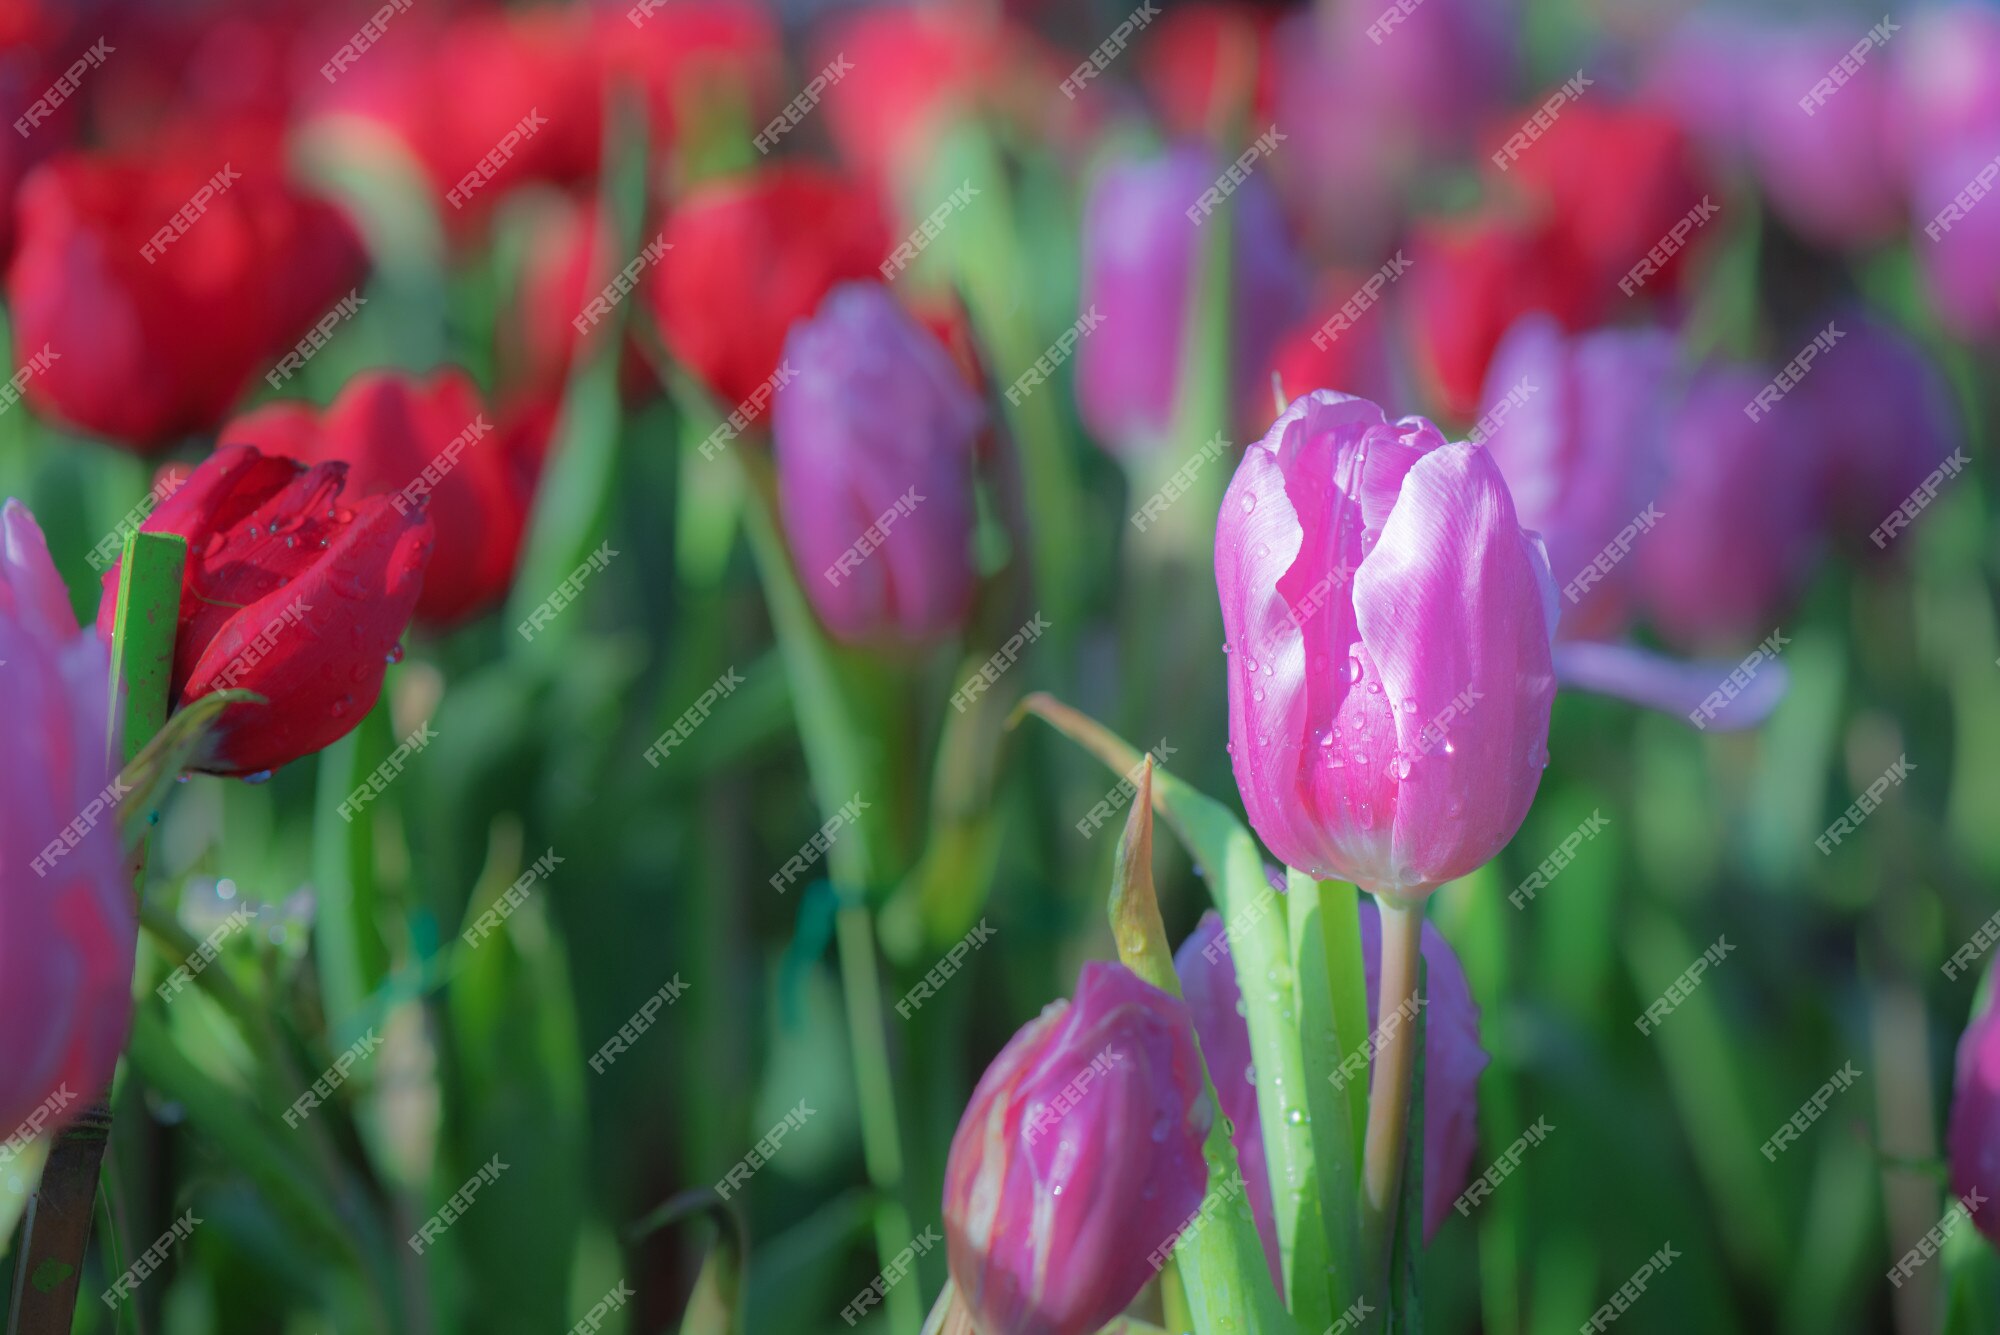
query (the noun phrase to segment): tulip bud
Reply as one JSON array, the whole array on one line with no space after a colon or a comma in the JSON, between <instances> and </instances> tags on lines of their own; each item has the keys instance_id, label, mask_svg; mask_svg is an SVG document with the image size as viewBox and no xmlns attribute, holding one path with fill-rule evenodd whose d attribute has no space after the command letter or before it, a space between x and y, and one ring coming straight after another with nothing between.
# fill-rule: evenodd
<instances>
[{"instance_id":1,"label":"tulip bud","mask_svg":"<svg viewBox=\"0 0 2000 1335\"><path fill-rule=\"evenodd\" d=\"M1205 231L1192 223L1206 192L1213 193L1224 167L1203 150L1185 146L1155 160L1114 162L1095 179L1085 208L1081 304L1084 319L1102 321L1076 344L1077 390L1082 418L1099 441L1120 451L1142 450L1163 438L1172 422L1185 354L1197 266ZM1235 209L1230 287L1234 301L1230 340L1234 402L1240 402L1254 377L1266 375L1277 339L1303 309L1307 283L1268 188L1254 173L1246 178L1227 202Z\"/></svg>"},{"instance_id":2,"label":"tulip bud","mask_svg":"<svg viewBox=\"0 0 2000 1335\"><path fill-rule=\"evenodd\" d=\"M1845 312L1834 320L1843 335L1836 351L1853 372L1809 376L1798 388L1813 415L1809 430L1819 441L1813 461L1822 473L1821 499L1833 530L1845 546L1870 556L1894 549L1893 538L1905 521L1887 522L1905 502L1925 500L1918 492L1929 483L1932 495L1964 466L1956 456L1964 440L1951 391L1938 367L1919 346L1891 327Z\"/></svg>"},{"instance_id":3,"label":"tulip bud","mask_svg":"<svg viewBox=\"0 0 2000 1335\"><path fill-rule=\"evenodd\" d=\"M876 278L889 250L888 226L872 193L828 171L786 163L737 180L706 184L690 191L668 217L664 235L671 248L646 276L648 299L666 346L718 396L725 412L741 407L752 416L759 414L773 380L781 387L788 378L779 363L788 328L811 314L831 287L845 280Z\"/></svg>"},{"instance_id":4,"label":"tulip bud","mask_svg":"<svg viewBox=\"0 0 2000 1335\"><path fill-rule=\"evenodd\" d=\"M420 509L430 516L438 538L414 611L428 625L449 626L495 603L508 589L527 521L546 422L533 418L502 421L488 409L465 373L451 368L422 381L397 372L367 372L352 379L324 411L296 401L268 405L228 423L220 438L311 464L337 460L348 465L347 482L351 497L386 496L400 516Z\"/></svg>"},{"instance_id":5,"label":"tulip bud","mask_svg":"<svg viewBox=\"0 0 2000 1335\"><path fill-rule=\"evenodd\" d=\"M1955 1083L1946 1138L1952 1193L1963 1201L1973 1196L1988 1202L2000 1200L2000 1009L1990 1004L1983 1013L1973 1016L1957 1046ZM1989 1238L2000 1244L2000 1208L1974 1212L1974 1221Z\"/></svg>"},{"instance_id":6,"label":"tulip bud","mask_svg":"<svg viewBox=\"0 0 2000 1335\"><path fill-rule=\"evenodd\" d=\"M1369 402L1321 390L1298 400L1243 457L1223 502L1216 539L1216 570L1227 641L1232 766L1251 822L1267 847L1288 865L1410 902L1487 862L1519 827L1546 766L1556 595L1539 539L1522 529L1500 471L1483 449L1448 442L1431 422L1412 416L1392 424Z\"/></svg>"},{"instance_id":7,"label":"tulip bud","mask_svg":"<svg viewBox=\"0 0 2000 1335\"><path fill-rule=\"evenodd\" d=\"M1673 644L1734 643L1767 635L1810 570L1818 547L1819 515L1809 401L1797 389L1780 395L1764 370L1730 366L1699 371L1666 426L1666 481L1656 506L1662 518L1630 545L1638 594L1659 632ZM1857 374L1828 365L1811 367L1808 376ZM1836 341L1825 358L1846 358L1848 350Z\"/></svg>"},{"instance_id":8,"label":"tulip bud","mask_svg":"<svg viewBox=\"0 0 2000 1335\"><path fill-rule=\"evenodd\" d=\"M1017 1033L982 1076L954 1136L946 1169L944 1211L951 1276L983 1335L1088 1335L1116 1317L1158 1271L1153 1256L1200 1207L1208 1176L1202 1148L1211 1117L1188 1011L1184 1004L1115 963L1092 962L1083 966L1074 1002L1057 1001Z\"/></svg>"},{"instance_id":9,"label":"tulip bud","mask_svg":"<svg viewBox=\"0 0 2000 1335\"><path fill-rule=\"evenodd\" d=\"M24 183L18 203L19 247L6 284L24 392L37 411L136 451L159 452L187 433L211 431L257 376L286 354L359 280L364 258L353 229L331 205L298 192L283 179L281 166L213 144L198 155L177 148L154 155L63 154L36 170Z\"/></svg>"},{"instance_id":10,"label":"tulip bud","mask_svg":"<svg viewBox=\"0 0 2000 1335\"><path fill-rule=\"evenodd\" d=\"M5 663L6 688L0 691L0 730L10 745L4 798L0 798L0 1171L32 1133L72 1121L109 1081L129 1023L137 925L114 807L119 797L107 744L108 654L94 634L80 632L36 521L18 502L9 499L0 513L0 661Z\"/></svg>"},{"instance_id":11,"label":"tulip bud","mask_svg":"<svg viewBox=\"0 0 2000 1335\"><path fill-rule=\"evenodd\" d=\"M1484 445L1505 476L1521 523L1544 537L1552 573L1560 584L1580 577L1657 496L1661 427L1675 385L1673 337L1658 329L1609 330L1567 337L1553 318L1537 313L1520 319L1502 342L1488 370L1483 400ZM1620 561L1563 603L1562 631L1565 639L1616 635L1629 621L1631 567Z\"/></svg>"},{"instance_id":12,"label":"tulip bud","mask_svg":"<svg viewBox=\"0 0 2000 1335\"><path fill-rule=\"evenodd\" d=\"M1427 1242L1434 1235L1466 1181L1477 1140L1477 1083L1489 1060L1479 1041L1478 1012L1457 955L1431 921L1424 921L1421 947L1427 970L1424 997L1425 1051L1424 1102L1424 1227ZM1281 1282L1272 1201L1254 1081L1248 1078L1251 1061L1248 1021L1238 1007L1241 994L1222 917L1210 909L1176 954L1176 970L1206 1060L1217 1081L1218 1097L1232 1128L1232 1138L1274 1283ZM1381 934L1376 902L1363 895L1357 899L1370 1031L1374 1032L1379 1011Z\"/></svg>"},{"instance_id":13,"label":"tulip bud","mask_svg":"<svg viewBox=\"0 0 2000 1335\"><path fill-rule=\"evenodd\" d=\"M226 775L247 775L269 770L328 745L350 731L372 709L418 597L433 541L432 523L421 505L399 514L388 495L342 502L348 465L331 461L311 467L243 445L228 445L211 454L143 523L142 531L180 533L189 542L170 694L180 706L220 689L241 688L264 696L265 703L234 703L223 712L193 768ZM119 566L105 572L97 631L108 643L116 611Z\"/></svg>"},{"instance_id":14,"label":"tulip bud","mask_svg":"<svg viewBox=\"0 0 2000 1335\"><path fill-rule=\"evenodd\" d=\"M965 617L976 585L969 540L973 525L973 447L984 413L943 346L913 322L879 284L855 283L834 290L812 319L793 326L783 356L794 377L776 399L773 428L781 510L801 582L828 629L845 641L918 642L952 633Z\"/></svg>"}]
</instances>

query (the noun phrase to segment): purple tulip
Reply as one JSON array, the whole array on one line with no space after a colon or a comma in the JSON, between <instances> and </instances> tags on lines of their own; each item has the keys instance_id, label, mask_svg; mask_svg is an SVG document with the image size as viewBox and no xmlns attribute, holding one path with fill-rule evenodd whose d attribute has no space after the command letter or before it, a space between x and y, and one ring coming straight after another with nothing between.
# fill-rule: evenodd
<instances>
[{"instance_id":1,"label":"purple tulip","mask_svg":"<svg viewBox=\"0 0 2000 1335\"><path fill-rule=\"evenodd\" d=\"M1628 525L1635 525L1657 493L1661 424L1675 387L1673 337L1661 328L1609 330L1571 337L1552 318L1538 312L1517 322L1501 343L1488 370L1484 399L1495 424L1483 442L1506 478L1521 524L1543 535L1554 579L1572 587ZM1564 591L1562 638L1595 638L1623 631L1630 618L1630 572L1621 563L1588 585Z\"/></svg>"},{"instance_id":2,"label":"purple tulip","mask_svg":"<svg viewBox=\"0 0 2000 1335\"><path fill-rule=\"evenodd\" d=\"M974 446L984 413L945 350L876 283L854 283L833 290L812 318L792 326L783 355L793 374L772 410L781 511L802 585L828 629L841 640L916 643L948 635L962 625L977 584L972 556Z\"/></svg>"},{"instance_id":3,"label":"purple tulip","mask_svg":"<svg viewBox=\"0 0 2000 1335\"><path fill-rule=\"evenodd\" d=\"M1477 1138L1477 1083L1489 1059L1479 1042L1478 1012L1457 956L1428 919L1423 925L1422 950L1427 965L1424 1186L1425 1240L1434 1236L1453 1200L1464 1187ZM1247 1076L1251 1063L1248 1022L1238 1007L1241 994L1221 916L1208 910L1176 954L1176 971L1224 1111L1232 1126L1232 1139L1274 1283L1281 1283L1272 1196L1259 1118L1256 1086ZM1359 917L1371 1033L1378 1013L1380 942L1379 912L1372 898L1359 899Z\"/></svg>"},{"instance_id":4,"label":"purple tulip","mask_svg":"<svg viewBox=\"0 0 2000 1335\"><path fill-rule=\"evenodd\" d=\"M2000 1201L2000 1009L1989 1005L1986 1011L1972 1018L1957 1047L1955 1083L1946 1138L1952 1192L1963 1201L1974 1189L1985 1202ZM1973 1213L1974 1221L1989 1238L2000 1244L2000 1209L1986 1208Z\"/></svg>"},{"instance_id":5,"label":"purple tulip","mask_svg":"<svg viewBox=\"0 0 2000 1335\"><path fill-rule=\"evenodd\" d=\"M1519 828L1546 764L1557 596L1539 540L1520 526L1502 473L1484 449L1448 442L1433 424L1413 416L1391 424L1374 403L1322 390L1297 400L1243 456L1217 520L1216 571L1226 634L1233 768L1251 823L1271 851L1290 866L1411 902L1488 861Z\"/></svg>"},{"instance_id":6,"label":"purple tulip","mask_svg":"<svg viewBox=\"0 0 2000 1335\"><path fill-rule=\"evenodd\" d=\"M10 499L0 511L0 662L5 664L0 697L0 730L11 747L0 807L0 1138L29 1123L48 1130L74 1119L109 1081L129 1023L137 925L116 819L100 802L114 777L107 750L108 656L94 632L80 630L39 528L27 509Z\"/></svg>"},{"instance_id":7,"label":"purple tulip","mask_svg":"<svg viewBox=\"0 0 2000 1335\"><path fill-rule=\"evenodd\" d=\"M1812 411L1817 460L1822 473L1822 500L1833 524L1849 545L1868 555L1889 547L1888 539L1872 542L1865 540L1942 465L1956 458L1963 440L1951 391L1939 370L1916 344L1892 328L1856 315L1841 315L1834 321L1844 334L1838 350L1849 369L1846 373L1811 376L1799 387Z\"/></svg>"},{"instance_id":8,"label":"purple tulip","mask_svg":"<svg viewBox=\"0 0 2000 1335\"><path fill-rule=\"evenodd\" d=\"M1768 635L1809 572L1818 551L1819 516L1809 400L1796 387L1768 407L1755 402L1767 385L1766 371L1739 366L1707 367L1698 372L1666 428L1667 480L1658 508L1662 516L1622 560L1634 563L1640 599L1663 637L1680 646L1734 644ZM1814 378L1864 374L1859 364L1839 362L1850 353L1838 340L1804 374Z\"/></svg>"},{"instance_id":9,"label":"purple tulip","mask_svg":"<svg viewBox=\"0 0 2000 1335\"><path fill-rule=\"evenodd\" d=\"M2000 209L1981 199L1966 207L1971 193L1982 180L1990 191L2000 157L2000 129L1981 145L1965 144L1928 153L1913 166L1912 217L1920 229L1911 242L1924 274L1929 296L1943 324L1960 338L1981 339L2000 335Z\"/></svg>"},{"instance_id":10,"label":"purple tulip","mask_svg":"<svg viewBox=\"0 0 2000 1335\"><path fill-rule=\"evenodd\" d=\"M1904 156L1897 128L1890 52L1876 45L1850 69L1841 68L1844 57L1871 33L1866 20L1771 25L1738 16L1708 14L1694 17L1666 42L1653 63L1650 89L1678 110L1679 118L1716 157L1749 164L1779 214L1801 233L1827 246L1852 247L1885 240L1903 228Z\"/></svg>"},{"instance_id":11,"label":"purple tulip","mask_svg":"<svg viewBox=\"0 0 2000 1335\"><path fill-rule=\"evenodd\" d=\"M1076 345L1077 387L1081 417L1098 441L1123 453L1143 453L1160 441L1171 427L1186 349L1195 269L1205 232L1188 216L1206 191L1215 188L1224 168L1204 149L1184 145L1154 159L1114 161L1095 178L1086 204L1082 245L1082 311L1102 321ZM1233 239L1232 403L1241 401L1252 377L1265 373L1277 341L1304 309L1309 280L1294 253L1268 186L1254 173L1238 186L1228 203L1234 208Z\"/></svg>"},{"instance_id":12,"label":"purple tulip","mask_svg":"<svg viewBox=\"0 0 2000 1335\"><path fill-rule=\"evenodd\" d=\"M951 1276L982 1335L1086 1335L1115 1318L1158 1271L1152 1256L1197 1209L1206 1191L1207 1170L1202 1147L1212 1117L1187 1006L1117 964L1091 961L1082 969L1074 1002L1057 1001L1017 1032L980 1079L953 1139L947 1164L943 1208Z\"/></svg>"}]
</instances>

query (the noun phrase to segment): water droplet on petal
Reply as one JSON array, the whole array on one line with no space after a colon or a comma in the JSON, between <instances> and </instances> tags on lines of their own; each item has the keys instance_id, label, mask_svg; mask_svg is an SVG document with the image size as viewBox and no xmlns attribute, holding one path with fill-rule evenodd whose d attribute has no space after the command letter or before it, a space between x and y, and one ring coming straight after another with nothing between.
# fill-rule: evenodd
<instances>
[{"instance_id":1,"label":"water droplet on petal","mask_svg":"<svg viewBox=\"0 0 2000 1335\"><path fill-rule=\"evenodd\" d=\"M1245 1066L1244 1077L1247 1082L1254 1084L1256 1080L1256 1073L1254 1064Z\"/></svg>"},{"instance_id":2,"label":"water droplet on petal","mask_svg":"<svg viewBox=\"0 0 2000 1335\"><path fill-rule=\"evenodd\" d=\"M1364 670L1361 658L1358 653L1351 653L1349 662L1348 679L1350 684L1357 683L1362 679Z\"/></svg>"},{"instance_id":3,"label":"water droplet on petal","mask_svg":"<svg viewBox=\"0 0 2000 1335\"><path fill-rule=\"evenodd\" d=\"M267 782L271 779L273 771L267 769L245 776L243 781L247 784L260 785Z\"/></svg>"},{"instance_id":4,"label":"water droplet on petal","mask_svg":"<svg viewBox=\"0 0 2000 1335\"><path fill-rule=\"evenodd\" d=\"M1400 704L1402 711L1406 713L1414 713L1417 707L1417 703L1413 697L1404 697Z\"/></svg>"},{"instance_id":5,"label":"water droplet on petal","mask_svg":"<svg viewBox=\"0 0 2000 1335\"><path fill-rule=\"evenodd\" d=\"M393 645L385 657L385 661L391 664L400 663L403 659L405 651L402 644Z\"/></svg>"},{"instance_id":6,"label":"water droplet on petal","mask_svg":"<svg viewBox=\"0 0 2000 1335\"><path fill-rule=\"evenodd\" d=\"M1408 778L1412 767L1409 758L1399 753L1394 760L1393 769L1396 778L1400 781Z\"/></svg>"},{"instance_id":7,"label":"water droplet on petal","mask_svg":"<svg viewBox=\"0 0 2000 1335\"><path fill-rule=\"evenodd\" d=\"M1246 514L1254 511L1257 502L1255 495L1247 492L1242 499L1242 509Z\"/></svg>"}]
</instances>

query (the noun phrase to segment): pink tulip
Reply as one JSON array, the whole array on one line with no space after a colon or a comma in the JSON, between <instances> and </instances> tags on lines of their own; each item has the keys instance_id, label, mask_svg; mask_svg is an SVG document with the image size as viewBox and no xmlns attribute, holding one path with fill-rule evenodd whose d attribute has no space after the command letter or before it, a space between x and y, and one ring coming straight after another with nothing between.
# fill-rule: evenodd
<instances>
[{"instance_id":1,"label":"pink tulip","mask_svg":"<svg viewBox=\"0 0 2000 1335\"><path fill-rule=\"evenodd\" d=\"M1091 961L1082 970L1074 1003L1058 1000L1016 1034L980 1079L952 1141L945 1178L944 1215L951 1274L982 1335L1088 1335L1117 1316L1158 1271L1154 1255L1197 1210L1205 1192L1207 1170L1202 1149L1212 1113L1203 1088L1202 1067L1186 1005L1117 964Z\"/></svg>"},{"instance_id":2,"label":"pink tulip","mask_svg":"<svg viewBox=\"0 0 2000 1335\"><path fill-rule=\"evenodd\" d=\"M1479 1042L1478 1012L1458 957L1429 920L1423 925L1422 950L1427 966L1424 1119L1424 1222L1426 1241L1432 1238L1466 1181L1477 1138L1477 1083L1489 1059ZM1252 1058L1247 1020L1237 1008L1241 994L1222 917L1211 909L1176 953L1176 971L1224 1112L1231 1124L1232 1140L1274 1283L1281 1283L1271 1189L1259 1118L1256 1086L1248 1077ZM1358 903L1371 1033L1380 1008L1380 922L1375 901L1363 897Z\"/></svg>"},{"instance_id":3,"label":"pink tulip","mask_svg":"<svg viewBox=\"0 0 2000 1335\"><path fill-rule=\"evenodd\" d=\"M1989 1005L1986 1011L1972 1018L1957 1047L1955 1084L1946 1139L1952 1192L1963 1200L1976 1189L1984 1202L2000 1201L2000 1009ZM1974 1211L1973 1218L1985 1235L2000 1244L2000 1207Z\"/></svg>"},{"instance_id":4,"label":"pink tulip","mask_svg":"<svg viewBox=\"0 0 2000 1335\"><path fill-rule=\"evenodd\" d=\"M51 1129L75 1118L109 1081L128 1029L137 922L114 811L100 804L115 775L107 748L108 654L93 632L80 630L35 518L19 503L9 499L0 511L0 730L11 746L0 810L0 1064L0 1143L29 1128Z\"/></svg>"},{"instance_id":5,"label":"pink tulip","mask_svg":"<svg viewBox=\"0 0 2000 1335\"><path fill-rule=\"evenodd\" d=\"M1243 457L1223 502L1216 540L1217 578L1226 633L1233 768L1251 822L1269 849L1288 865L1410 903L1488 861L1519 828L1546 764L1557 596L1539 539L1520 526L1502 473L1483 449L1452 443L1422 417L1390 423L1372 402L1321 390L1298 400Z\"/></svg>"},{"instance_id":6,"label":"pink tulip","mask_svg":"<svg viewBox=\"0 0 2000 1335\"><path fill-rule=\"evenodd\" d=\"M984 412L943 346L906 314L883 286L855 282L833 290L813 317L791 327L783 358L793 377L777 397L772 426L781 510L803 587L828 629L843 640L912 643L949 635L964 621L977 585L972 556L974 446Z\"/></svg>"}]
</instances>

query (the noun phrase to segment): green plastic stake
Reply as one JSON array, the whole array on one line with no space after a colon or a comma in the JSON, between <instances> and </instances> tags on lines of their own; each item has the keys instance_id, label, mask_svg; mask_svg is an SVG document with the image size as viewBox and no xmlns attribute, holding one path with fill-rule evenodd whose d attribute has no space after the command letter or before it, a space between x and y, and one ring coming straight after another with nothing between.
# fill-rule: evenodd
<instances>
[{"instance_id":1,"label":"green plastic stake","mask_svg":"<svg viewBox=\"0 0 2000 1335\"><path fill-rule=\"evenodd\" d=\"M186 554L186 539L179 534L135 532L126 539L119 576L117 609L113 633L110 684L111 735L116 735L121 703L123 708L122 744L116 759L120 766L131 761L164 725L167 715Z\"/></svg>"}]
</instances>

